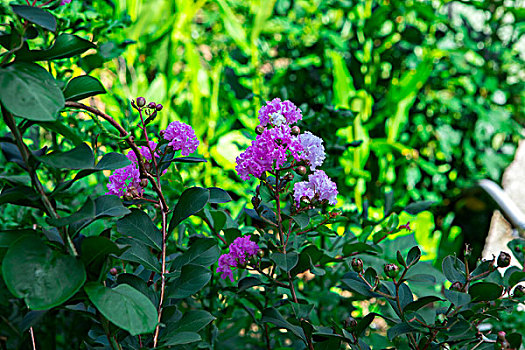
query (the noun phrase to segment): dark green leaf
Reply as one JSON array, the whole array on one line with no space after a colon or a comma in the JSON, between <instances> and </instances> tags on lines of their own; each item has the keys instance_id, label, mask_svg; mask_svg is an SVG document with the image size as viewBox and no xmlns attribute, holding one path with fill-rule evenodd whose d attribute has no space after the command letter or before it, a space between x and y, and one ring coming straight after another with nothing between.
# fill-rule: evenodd
<instances>
[{"instance_id":1,"label":"dark green leaf","mask_svg":"<svg viewBox=\"0 0 525 350\"><path fill-rule=\"evenodd\" d=\"M67 58L79 55L88 50L96 47L96 45L89 41L72 34L63 33L58 36L53 44L50 48L43 50L39 50L21 51L17 56L17 60L26 61L40 61L47 60L45 61ZM70 98L67 100L77 100L81 98L74 99ZM103 91L98 93L104 93L105 91L101 85Z\"/></svg>"},{"instance_id":2,"label":"dark green leaf","mask_svg":"<svg viewBox=\"0 0 525 350\"><path fill-rule=\"evenodd\" d=\"M64 107L65 103L63 95L52 76L43 68L35 64L25 63L20 62L12 64L5 68L0 68L0 99L6 109L15 115L31 120L42 121L52 121L56 120L58 111Z\"/></svg>"},{"instance_id":3,"label":"dark green leaf","mask_svg":"<svg viewBox=\"0 0 525 350\"><path fill-rule=\"evenodd\" d=\"M298 226L302 229L306 228L308 226L310 219L310 217L305 213L300 213L300 214L292 216L291 217Z\"/></svg>"},{"instance_id":4,"label":"dark green leaf","mask_svg":"<svg viewBox=\"0 0 525 350\"><path fill-rule=\"evenodd\" d=\"M256 277L249 276L241 279L238 283L238 292L241 292L254 286L262 285L264 284L260 279Z\"/></svg>"},{"instance_id":5,"label":"dark green leaf","mask_svg":"<svg viewBox=\"0 0 525 350\"><path fill-rule=\"evenodd\" d=\"M525 280L525 271L518 271L511 274L509 279L508 282L509 286L514 286L518 283Z\"/></svg>"},{"instance_id":6,"label":"dark green leaf","mask_svg":"<svg viewBox=\"0 0 525 350\"><path fill-rule=\"evenodd\" d=\"M387 335L389 340L391 341L395 338L402 335L416 331L416 330L407 323L403 322L396 324L387 331Z\"/></svg>"},{"instance_id":7,"label":"dark green leaf","mask_svg":"<svg viewBox=\"0 0 525 350\"><path fill-rule=\"evenodd\" d=\"M132 209L130 214L117 221L117 231L123 235L137 240L156 250L160 251L162 243L162 234L160 231L147 214L141 210L136 209Z\"/></svg>"},{"instance_id":8,"label":"dark green leaf","mask_svg":"<svg viewBox=\"0 0 525 350\"><path fill-rule=\"evenodd\" d=\"M262 322L269 322L280 328L283 328L288 330L301 339L306 342L306 338L303 330L301 327L293 325L286 320L284 318L279 312L279 311L274 308L268 308L263 311L262 316Z\"/></svg>"},{"instance_id":9,"label":"dark green leaf","mask_svg":"<svg viewBox=\"0 0 525 350\"><path fill-rule=\"evenodd\" d=\"M443 259L442 268L443 272L447 279L452 283L458 281L464 284L466 280L465 271L465 267L464 263L460 261L460 260L453 256L448 256Z\"/></svg>"},{"instance_id":10,"label":"dark green leaf","mask_svg":"<svg viewBox=\"0 0 525 350\"><path fill-rule=\"evenodd\" d=\"M127 166L131 164L131 161L124 155L119 153L112 152L105 154L95 167L96 169L101 170L113 170L122 168Z\"/></svg>"},{"instance_id":11,"label":"dark green leaf","mask_svg":"<svg viewBox=\"0 0 525 350\"><path fill-rule=\"evenodd\" d=\"M14 13L30 22L38 25L47 30L54 32L56 29L56 20L54 16L45 10L40 8L36 6L18 5L11 5Z\"/></svg>"},{"instance_id":12,"label":"dark green leaf","mask_svg":"<svg viewBox=\"0 0 525 350\"><path fill-rule=\"evenodd\" d=\"M155 307L152 303L146 296L127 284L121 284L114 288L108 288L92 282L85 285L84 289L90 300L96 307L106 318L119 327L131 333L131 335L135 335L153 332L156 326L158 315Z\"/></svg>"},{"instance_id":13,"label":"dark green leaf","mask_svg":"<svg viewBox=\"0 0 525 350\"><path fill-rule=\"evenodd\" d=\"M421 251L419 247L415 246L416 247L411 248L407 255L407 257L406 261L408 266L410 266L414 265L420 260L421 256Z\"/></svg>"},{"instance_id":14,"label":"dark green leaf","mask_svg":"<svg viewBox=\"0 0 525 350\"><path fill-rule=\"evenodd\" d=\"M82 144L69 151L65 152L55 152L38 158L42 161L42 162L50 166L55 168L66 169L88 169L93 168L94 164L94 157L92 149L85 143Z\"/></svg>"},{"instance_id":15,"label":"dark green leaf","mask_svg":"<svg viewBox=\"0 0 525 350\"><path fill-rule=\"evenodd\" d=\"M425 306L428 304L433 303L438 301L442 301L444 300L440 298L435 296L426 296L418 299L409 303L404 307L404 313L416 311Z\"/></svg>"},{"instance_id":16,"label":"dark green leaf","mask_svg":"<svg viewBox=\"0 0 525 350\"><path fill-rule=\"evenodd\" d=\"M190 310L183 314L182 318L174 324L169 326L169 333L165 335L169 336L170 334L182 332L190 332L188 331L198 332L201 330L214 320L216 318L208 312L204 310Z\"/></svg>"},{"instance_id":17,"label":"dark green leaf","mask_svg":"<svg viewBox=\"0 0 525 350\"><path fill-rule=\"evenodd\" d=\"M398 250L396 254L396 258L400 265L406 267L407 265L407 264L400 251Z\"/></svg>"},{"instance_id":18,"label":"dark green leaf","mask_svg":"<svg viewBox=\"0 0 525 350\"><path fill-rule=\"evenodd\" d=\"M83 239L81 247L81 259L86 266L99 261L106 258L108 255L113 254L117 256L121 254L124 251L118 247L115 243L108 238L101 236L95 236Z\"/></svg>"},{"instance_id":19,"label":"dark green leaf","mask_svg":"<svg viewBox=\"0 0 525 350\"><path fill-rule=\"evenodd\" d=\"M25 235L11 245L4 258L2 265L2 273L7 287L12 294L19 298L24 298L29 308L33 310L45 310L60 305L74 295L84 284L86 277L85 269L81 261L72 256L65 255L46 246L40 239L33 235Z\"/></svg>"},{"instance_id":20,"label":"dark green leaf","mask_svg":"<svg viewBox=\"0 0 525 350\"><path fill-rule=\"evenodd\" d=\"M66 87L63 92L66 100L71 101L77 101L82 99L100 94L106 93L104 86L100 83L98 79L92 77L87 75L76 77L69 81Z\"/></svg>"},{"instance_id":21,"label":"dark green leaf","mask_svg":"<svg viewBox=\"0 0 525 350\"><path fill-rule=\"evenodd\" d=\"M446 299L457 307L462 306L469 303L471 301L471 297L469 294L451 290L445 289L444 292Z\"/></svg>"},{"instance_id":22,"label":"dark green leaf","mask_svg":"<svg viewBox=\"0 0 525 350\"><path fill-rule=\"evenodd\" d=\"M209 193L209 202L212 203L226 203L231 201L232 199L228 192L220 188L214 187L210 187L209 189L208 187Z\"/></svg>"},{"instance_id":23,"label":"dark green leaf","mask_svg":"<svg viewBox=\"0 0 525 350\"><path fill-rule=\"evenodd\" d=\"M37 234L37 231L30 229L20 229L18 230L4 230L0 231L0 248L8 248L11 244L24 235L30 235Z\"/></svg>"},{"instance_id":24,"label":"dark green leaf","mask_svg":"<svg viewBox=\"0 0 525 350\"><path fill-rule=\"evenodd\" d=\"M297 265L299 258L298 254L295 252L289 252L285 254L279 252L275 252L270 255L270 259L274 261L279 268L286 272L288 272L294 268Z\"/></svg>"},{"instance_id":25,"label":"dark green leaf","mask_svg":"<svg viewBox=\"0 0 525 350\"><path fill-rule=\"evenodd\" d=\"M207 267L217 262L220 255L220 251L216 241L211 238L198 238L192 242L189 249L183 254L174 259L170 269L171 272L180 271L183 265L192 264Z\"/></svg>"},{"instance_id":26,"label":"dark green leaf","mask_svg":"<svg viewBox=\"0 0 525 350\"><path fill-rule=\"evenodd\" d=\"M369 313L359 321L354 331L357 337L361 337L362 335L366 330L372 322L377 314L375 313Z\"/></svg>"},{"instance_id":27,"label":"dark green leaf","mask_svg":"<svg viewBox=\"0 0 525 350\"><path fill-rule=\"evenodd\" d=\"M171 233L178 224L188 217L195 214L204 208L204 207L208 202L210 198L210 193L208 189L197 187L193 187L184 191L181 195L175 207L171 220L169 224L169 233Z\"/></svg>"},{"instance_id":28,"label":"dark green leaf","mask_svg":"<svg viewBox=\"0 0 525 350\"><path fill-rule=\"evenodd\" d=\"M177 333L170 336L169 336L164 340L160 343L164 346L173 346L187 344L195 342L202 340L201 336L197 333L189 331L184 332Z\"/></svg>"},{"instance_id":29,"label":"dark green leaf","mask_svg":"<svg viewBox=\"0 0 525 350\"><path fill-rule=\"evenodd\" d=\"M146 246L135 240L128 238L119 238L116 243L121 244L128 245L131 247L125 251L120 257L123 260L134 262L138 263L144 266L145 269L156 272L161 273L160 264L157 259Z\"/></svg>"},{"instance_id":30,"label":"dark green leaf","mask_svg":"<svg viewBox=\"0 0 525 350\"><path fill-rule=\"evenodd\" d=\"M509 343L511 348L514 349L519 349L522 343L522 335L518 333L513 333L506 335L506 339Z\"/></svg>"},{"instance_id":31,"label":"dark green leaf","mask_svg":"<svg viewBox=\"0 0 525 350\"><path fill-rule=\"evenodd\" d=\"M189 264L182 266L180 277L170 282L170 287L168 290L168 297L173 298L182 299L190 296L201 290L211 279L211 273L209 269L200 265Z\"/></svg>"},{"instance_id":32,"label":"dark green leaf","mask_svg":"<svg viewBox=\"0 0 525 350\"><path fill-rule=\"evenodd\" d=\"M490 301L498 299L501 295L503 291L503 286L494 283L488 282L480 282L470 286L468 291L473 301Z\"/></svg>"}]
</instances>

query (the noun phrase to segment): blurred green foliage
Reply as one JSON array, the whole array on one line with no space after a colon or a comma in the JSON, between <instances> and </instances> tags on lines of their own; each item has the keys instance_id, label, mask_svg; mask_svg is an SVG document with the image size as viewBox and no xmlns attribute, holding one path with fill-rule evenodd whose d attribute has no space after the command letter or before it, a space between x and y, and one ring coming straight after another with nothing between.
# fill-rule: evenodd
<instances>
[{"instance_id":1,"label":"blurred green foliage","mask_svg":"<svg viewBox=\"0 0 525 350\"><path fill-rule=\"evenodd\" d=\"M522 129L524 99L524 10L516 1L285 1L198 1L130 0L116 2L115 14L129 14L132 25L114 32L101 47L121 47L133 41L121 58L104 65L98 74L106 74L113 95L101 98L107 110L118 116L129 104L121 98L143 95L169 107L159 122L161 127L178 118L193 125L203 143L201 153L213 159L190 177L207 186L218 184L242 197L234 211L239 210L247 200L246 192L253 190L249 183L239 182L234 170L235 158L254 134L246 135L244 128L252 131L256 124L256 111L264 100L279 97L291 100L302 108L305 116L303 124L324 139L332 163L325 165L325 170L338 184L345 209L363 211L370 207L387 211L392 197L401 207L412 201L436 201L436 236L422 243L435 244L441 240L439 257L461 247L460 229L452 225L454 212L473 205L463 194L481 178L499 179L512 158ZM86 70L97 69L88 55L80 65Z\"/></svg>"}]
</instances>

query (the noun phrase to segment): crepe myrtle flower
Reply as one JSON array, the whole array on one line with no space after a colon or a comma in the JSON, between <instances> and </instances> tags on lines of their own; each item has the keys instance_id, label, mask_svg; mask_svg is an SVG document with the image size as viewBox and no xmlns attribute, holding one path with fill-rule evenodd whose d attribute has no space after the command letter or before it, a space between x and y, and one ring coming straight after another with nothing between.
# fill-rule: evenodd
<instances>
[{"instance_id":1,"label":"crepe myrtle flower","mask_svg":"<svg viewBox=\"0 0 525 350\"><path fill-rule=\"evenodd\" d=\"M264 127L270 125L278 127L284 124L288 125L293 124L302 119L302 111L297 107L289 100L282 101L278 98L274 98L273 100L266 102L266 105L261 107L258 113L259 115L260 126Z\"/></svg>"},{"instance_id":2,"label":"crepe myrtle flower","mask_svg":"<svg viewBox=\"0 0 525 350\"><path fill-rule=\"evenodd\" d=\"M168 146L172 147L174 151L181 150L181 154L184 156L187 156L191 153L195 152L199 144L199 142L192 127L184 123L176 121L169 124L166 130L162 131L161 134L164 139L169 141Z\"/></svg>"},{"instance_id":3,"label":"crepe myrtle flower","mask_svg":"<svg viewBox=\"0 0 525 350\"><path fill-rule=\"evenodd\" d=\"M216 271L217 273L221 273L221 278L224 279L229 278L233 283L233 271L236 267L244 265L248 259L256 255L259 250L259 246L254 242L250 240L251 234L246 236L236 238L229 248L229 253L221 255L218 261L218 267Z\"/></svg>"},{"instance_id":4,"label":"crepe myrtle flower","mask_svg":"<svg viewBox=\"0 0 525 350\"><path fill-rule=\"evenodd\" d=\"M290 158L297 161L301 160L300 154L303 150L298 138L292 135L289 125L282 125L271 129L265 129L260 136L259 134L248 148L236 158L236 170L240 177L245 181L249 179L251 175L259 179L264 172L276 169L280 169Z\"/></svg>"},{"instance_id":5,"label":"crepe myrtle flower","mask_svg":"<svg viewBox=\"0 0 525 350\"><path fill-rule=\"evenodd\" d=\"M303 133L298 136L300 143L303 149L303 153L301 154L301 158L308 161L310 166L310 170L314 171L317 167L321 166L324 161L326 157L325 150L323 144L323 140L320 138L307 131L308 132Z\"/></svg>"},{"instance_id":6,"label":"crepe myrtle flower","mask_svg":"<svg viewBox=\"0 0 525 350\"><path fill-rule=\"evenodd\" d=\"M338 193L336 184L328 177L324 171L320 170L316 170L313 174L309 175L308 181L297 182L294 186L294 192L293 196L296 202L297 206L300 206L301 200L305 199L311 203L315 201L325 201L334 206L337 202L337 195Z\"/></svg>"},{"instance_id":7,"label":"crepe myrtle flower","mask_svg":"<svg viewBox=\"0 0 525 350\"><path fill-rule=\"evenodd\" d=\"M71 3L71 0L61 0L60 4L61 6Z\"/></svg>"}]
</instances>

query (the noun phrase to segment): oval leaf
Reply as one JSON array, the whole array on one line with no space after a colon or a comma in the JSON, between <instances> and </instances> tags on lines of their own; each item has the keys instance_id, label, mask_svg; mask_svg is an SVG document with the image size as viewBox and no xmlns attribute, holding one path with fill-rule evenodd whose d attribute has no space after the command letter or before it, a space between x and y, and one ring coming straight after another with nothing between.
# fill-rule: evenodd
<instances>
[{"instance_id":1,"label":"oval leaf","mask_svg":"<svg viewBox=\"0 0 525 350\"><path fill-rule=\"evenodd\" d=\"M58 36L53 44L50 48L43 50L39 50L21 51L17 56L17 60L28 61L37 61L61 59L76 56L92 48L96 48L96 45L89 41L81 38L75 35L65 33Z\"/></svg>"},{"instance_id":2,"label":"oval leaf","mask_svg":"<svg viewBox=\"0 0 525 350\"><path fill-rule=\"evenodd\" d=\"M19 5L11 5L13 12L22 18L26 19L30 22L38 25L47 30L54 32L56 29L56 25L57 25L55 17L48 12L40 8L35 6Z\"/></svg>"},{"instance_id":3,"label":"oval leaf","mask_svg":"<svg viewBox=\"0 0 525 350\"><path fill-rule=\"evenodd\" d=\"M98 79L92 77L87 75L76 77L69 81L66 87L63 92L65 99L69 101L77 101L82 99L100 94L106 93L104 86L100 83Z\"/></svg>"},{"instance_id":4,"label":"oval leaf","mask_svg":"<svg viewBox=\"0 0 525 350\"><path fill-rule=\"evenodd\" d=\"M92 282L87 284L84 289L90 300L96 307L106 318L119 327L135 335L153 332L156 326L158 315L155 307L149 299L142 293L127 284L122 284L112 289Z\"/></svg>"},{"instance_id":5,"label":"oval leaf","mask_svg":"<svg viewBox=\"0 0 525 350\"><path fill-rule=\"evenodd\" d=\"M33 235L26 235L12 244L6 254L2 264L2 272L6 285L12 294L19 298L24 298L29 308L33 310L45 310L60 305L74 295L84 284L86 277L86 273L82 262L72 256L65 255L46 246L40 239Z\"/></svg>"},{"instance_id":6,"label":"oval leaf","mask_svg":"<svg viewBox=\"0 0 525 350\"><path fill-rule=\"evenodd\" d=\"M43 68L35 64L25 63L15 63L7 67L0 69L0 99L7 110L16 115L30 120L43 121L52 121L56 120L58 111L63 108L65 103L63 95L52 76Z\"/></svg>"},{"instance_id":7,"label":"oval leaf","mask_svg":"<svg viewBox=\"0 0 525 350\"><path fill-rule=\"evenodd\" d=\"M191 187L193 188L186 189L181 195L175 207L169 226L169 233L171 233L178 224L188 217L195 214L204 208L204 207L208 202L210 198L210 193L208 189L197 187Z\"/></svg>"},{"instance_id":8,"label":"oval leaf","mask_svg":"<svg viewBox=\"0 0 525 350\"><path fill-rule=\"evenodd\" d=\"M180 277L174 280L171 284L171 288L169 289L168 296L172 298L182 299L190 296L201 290L211 279L211 273L208 268L198 265L189 264L182 267Z\"/></svg>"}]
</instances>

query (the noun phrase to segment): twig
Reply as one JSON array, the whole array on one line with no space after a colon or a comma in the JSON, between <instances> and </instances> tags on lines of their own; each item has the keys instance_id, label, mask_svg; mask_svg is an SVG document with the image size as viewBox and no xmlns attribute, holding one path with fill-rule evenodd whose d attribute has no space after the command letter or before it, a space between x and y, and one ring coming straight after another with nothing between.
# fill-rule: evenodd
<instances>
[{"instance_id":1,"label":"twig","mask_svg":"<svg viewBox=\"0 0 525 350\"><path fill-rule=\"evenodd\" d=\"M36 350L36 344L34 334L33 327L30 327L29 330L31 338L32 344L32 349L35 350Z\"/></svg>"}]
</instances>

